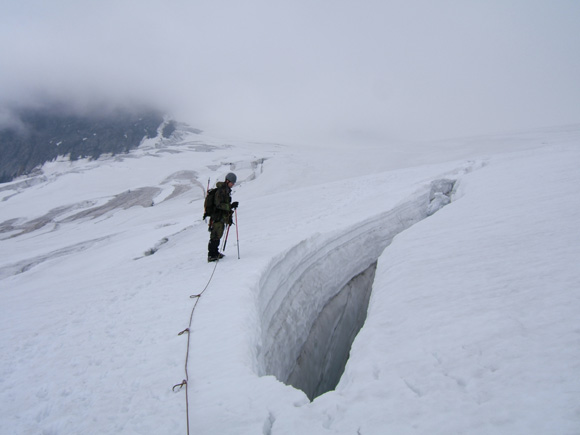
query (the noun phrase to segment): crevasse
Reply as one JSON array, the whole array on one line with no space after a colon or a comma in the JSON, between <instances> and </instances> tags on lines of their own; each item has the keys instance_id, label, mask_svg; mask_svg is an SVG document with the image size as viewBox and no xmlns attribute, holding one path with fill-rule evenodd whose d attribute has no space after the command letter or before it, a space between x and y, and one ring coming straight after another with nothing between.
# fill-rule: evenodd
<instances>
[{"instance_id":1,"label":"crevasse","mask_svg":"<svg viewBox=\"0 0 580 435\"><path fill-rule=\"evenodd\" d=\"M257 352L258 375L273 375L279 380L302 390L311 400L336 387L344 370L353 340L364 325L378 258L396 235L450 203L455 184L455 180L439 179L427 185L397 207L358 224L333 233L316 235L299 243L273 260L268 269L262 276L259 287L258 307L261 323L261 340Z\"/></svg>"}]
</instances>

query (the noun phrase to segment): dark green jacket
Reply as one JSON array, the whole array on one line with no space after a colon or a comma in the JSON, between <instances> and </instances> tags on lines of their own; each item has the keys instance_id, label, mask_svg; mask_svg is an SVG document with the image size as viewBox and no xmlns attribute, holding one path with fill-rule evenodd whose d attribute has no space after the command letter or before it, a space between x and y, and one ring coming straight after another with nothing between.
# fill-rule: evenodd
<instances>
[{"instance_id":1,"label":"dark green jacket","mask_svg":"<svg viewBox=\"0 0 580 435\"><path fill-rule=\"evenodd\" d=\"M216 185L217 189L214 202L215 207L215 211L211 218L214 222L218 222L231 223L231 217L232 213L231 208L231 190L225 182L218 182Z\"/></svg>"}]
</instances>

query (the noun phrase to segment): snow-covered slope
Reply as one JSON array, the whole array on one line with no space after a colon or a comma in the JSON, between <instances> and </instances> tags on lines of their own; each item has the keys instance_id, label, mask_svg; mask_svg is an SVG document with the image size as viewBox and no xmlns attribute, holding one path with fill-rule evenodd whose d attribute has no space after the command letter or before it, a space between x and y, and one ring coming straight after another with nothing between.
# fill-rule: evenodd
<instances>
[{"instance_id":1,"label":"snow-covered slope","mask_svg":"<svg viewBox=\"0 0 580 435\"><path fill-rule=\"evenodd\" d=\"M45 165L41 175L0 185L0 344L0 434L135 434L188 433L205 434L336 434L434 433L580 434L580 276L576 264L580 255L580 197L580 126L509 135L482 137L438 143L333 150L224 140L183 130L172 139L152 138L128 156L74 162L58 161ZM213 183L231 170L239 176L233 197L240 202L237 227L230 231L225 259L217 264L206 263L208 231L202 217L202 200L209 176ZM188 386L171 390L184 379L187 356ZM360 328L347 359L351 340Z\"/></svg>"}]
</instances>

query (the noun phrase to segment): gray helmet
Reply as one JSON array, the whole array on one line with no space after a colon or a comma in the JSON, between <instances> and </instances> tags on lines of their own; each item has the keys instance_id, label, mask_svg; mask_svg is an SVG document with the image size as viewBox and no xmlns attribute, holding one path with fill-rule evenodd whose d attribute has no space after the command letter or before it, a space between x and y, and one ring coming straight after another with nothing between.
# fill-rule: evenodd
<instances>
[{"instance_id":1,"label":"gray helmet","mask_svg":"<svg viewBox=\"0 0 580 435\"><path fill-rule=\"evenodd\" d=\"M237 180L237 176L233 173L231 173L231 172L227 174L225 178L226 181L230 181L231 183L235 184Z\"/></svg>"}]
</instances>

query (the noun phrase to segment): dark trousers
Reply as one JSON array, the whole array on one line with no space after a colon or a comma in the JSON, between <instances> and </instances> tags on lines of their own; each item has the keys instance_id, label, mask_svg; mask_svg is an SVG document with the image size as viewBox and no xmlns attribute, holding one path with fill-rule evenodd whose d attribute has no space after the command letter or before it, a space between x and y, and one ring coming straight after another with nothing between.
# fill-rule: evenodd
<instances>
[{"instance_id":1,"label":"dark trousers","mask_svg":"<svg viewBox=\"0 0 580 435\"><path fill-rule=\"evenodd\" d=\"M223 235L225 227L224 223L219 221L211 223L210 232L210 240L208 244L208 255L212 257L216 257L219 252L219 248L220 240Z\"/></svg>"}]
</instances>

